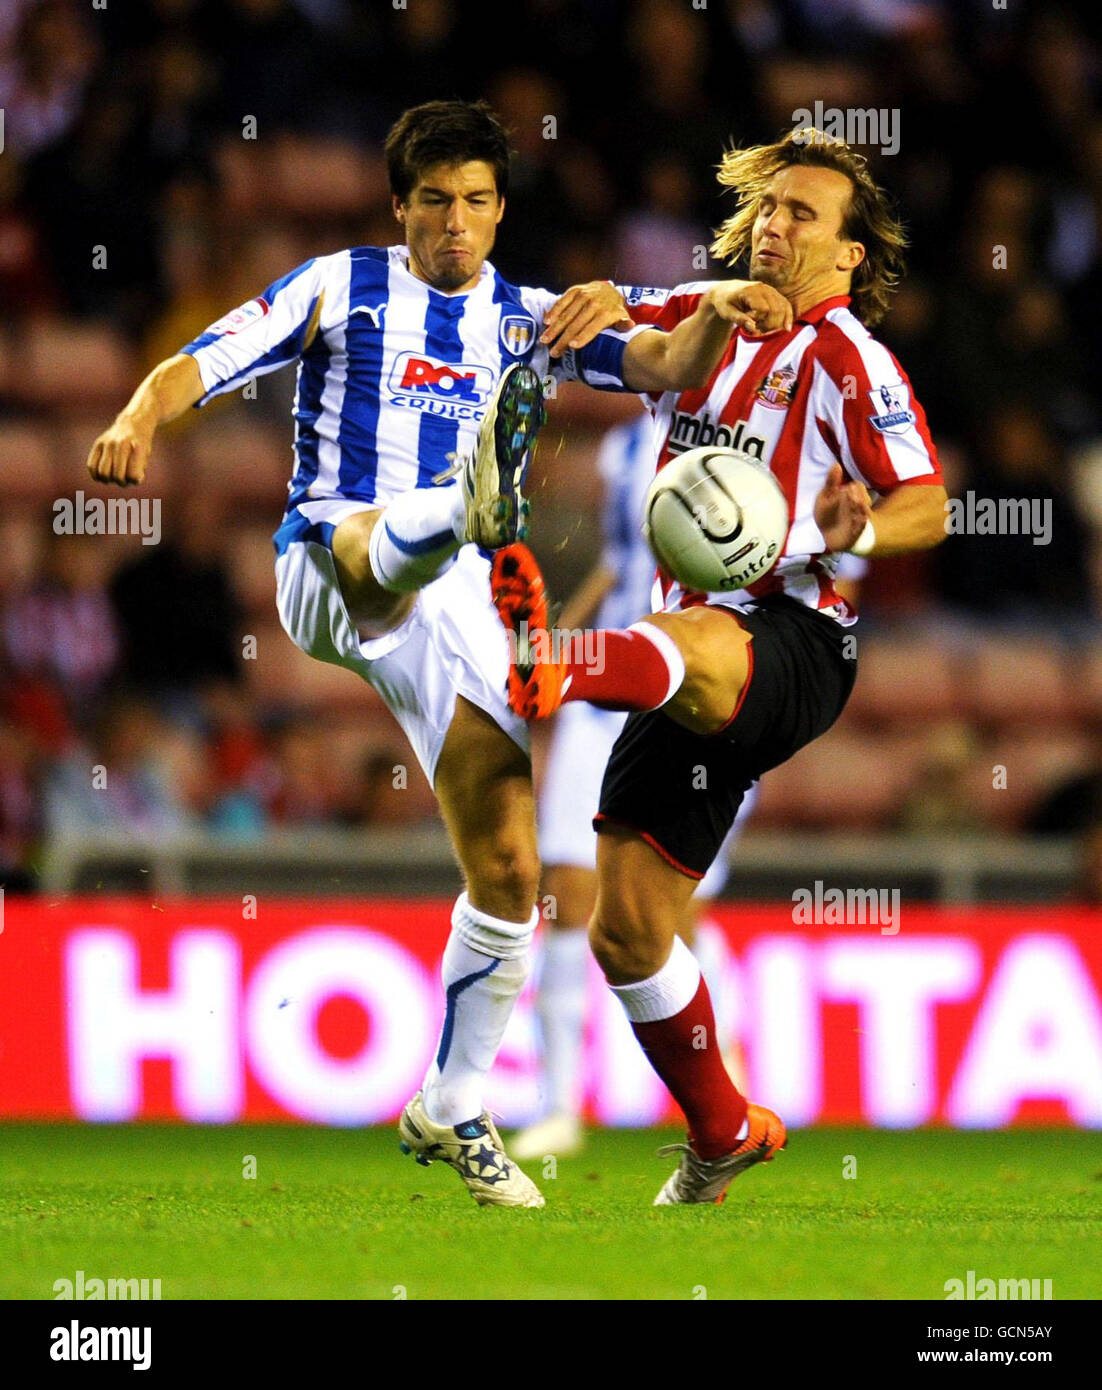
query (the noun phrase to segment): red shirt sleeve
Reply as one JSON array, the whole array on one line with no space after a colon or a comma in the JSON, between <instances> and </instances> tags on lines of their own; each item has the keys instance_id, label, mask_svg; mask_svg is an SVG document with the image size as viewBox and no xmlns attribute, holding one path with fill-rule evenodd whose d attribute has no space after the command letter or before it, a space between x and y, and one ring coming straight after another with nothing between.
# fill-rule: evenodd
<instances>
[{"instance_id":1,"label":"red shirt sleeve","mask_svg":"<svg viewBox=\"0 0 1102 1390\"><path fill-rule=\"evenodd\" d=\"M915 397L911 383L893 353L866 333L858 338L826 320L819 331L814 357L828 379L815 394L815 411L821 431L835 442L848 473L879 493L887 493L902 484L942 484L940 463L923 408Z\"/></svg>"},{"instance_id":2,"label":"red shirt sleeve","mask_svg":"<svg viewBox=\"0 0 1102 1390\"><path fill-rule=\"evenodd\" d=\"M629 314L636 324L643 324L669 331L685 318L690 317L699 304L704 289L686 286L680 286L672 290L656 289L631 286L616 286L627 302Z\"/></svg>"}]
</instances>

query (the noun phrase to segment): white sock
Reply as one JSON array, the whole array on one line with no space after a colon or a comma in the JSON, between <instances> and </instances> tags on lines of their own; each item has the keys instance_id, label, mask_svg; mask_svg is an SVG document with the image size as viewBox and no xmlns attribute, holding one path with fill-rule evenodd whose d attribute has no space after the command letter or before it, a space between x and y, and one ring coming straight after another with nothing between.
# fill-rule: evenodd
<instances>
[{"instance_id":1,"label":"white sock","mask_svg":"<svg viewBox=\"0 0 1102 1390\"><path fill-rule=\"evenodd\" d=\"M415 489L398 497L385 507L373 530L369 544L369 556L373 574L384 589L399 593L414 592L436 579L451 566L461 545L465 518L462 490L457 483L445 486Z\"/></svg>"},{"instance_id":2,"label":"white sock","mask_svg":"<svg viewBox=\"0 0 1102 1390\"><path fill-rule=\"evenodd\" d=\"M513 923L490 916L473 907L464 891L453 908L452 928L442 961L442 977L448 1002L437 1052L424 1080L423 1097L427 1115L436 1124L456 1125L478 1117L483 1111L483 1081L493 1064L516 999L527 979L529 948L538 917L535 907L528 923Z\"/></svg>"},{"instance_id":3,"label":"white sock","mask_svg":"<svg viewBox=\"0 0 1102 1390\"><path fill-rule=\"evenodd\" d=\"M684 658L674 640L663 630L652 623L641 621L629 626L627 631L645 638L654 646L662 657L667 667L669 676L669 684L667 692L656 708L659 708L673 698L684 682L686 671Z\"/></svg>"},{"instance_id":4,"label":"white sock","mask_svg":"<svg viewBox=\"0 0 1102 1390\"><path fill-rule=\"evenodd\" d=\"M654 976L640 982L610 987L620 1000L630 1022L653 1022L672 1017L684 1010L692 1001L699 987L701 971L696 959L680 937L675 936L669 959Z\"/></svg>"},{"instance_id":5,"label":"white sock","mask_svg":"<svg viewBox=\"0 0 1102 1390\"><path fill-rule=\"evenodd\" d=\"M544 937L537 998L537 1010L543 1047L543 1066L551 1112L578 1115L580 1107L579 1085L587 984L588 934L585 927L571 927L560 930L548 930Z\"/></svg>"}]
</instances>

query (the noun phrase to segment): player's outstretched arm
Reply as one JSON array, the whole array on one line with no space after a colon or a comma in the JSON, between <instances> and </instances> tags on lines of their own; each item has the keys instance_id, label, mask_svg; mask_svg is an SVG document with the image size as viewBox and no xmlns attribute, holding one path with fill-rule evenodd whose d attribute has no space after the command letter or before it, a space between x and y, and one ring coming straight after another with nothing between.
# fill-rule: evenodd
<instances>
[{"instance_id":1,"label":"player's outstretched arm","mask_svg":"<svg viewBox=\"0 0 1102 1390\"><path fill-rule=\"evenodd\" d=\"M153 437L157 427L181 414L205 394L196 359L188 354L177 354L159 364L143 381L108 430L99 436L92 445L87 462L88 472L95 481L126 487L142 483L150 459Z\"/></svg>"},{"instance_id":2,"label":"player's outstretched arm","mask_svg":"<svg viewBox=\"0 0 1102 1390\"><path fill-rule=\"evenodd\" d=\"M632 391L657 391L699 389L704 386L719 361L734 326L756 336L791 328L793 321L792 305L777 289L759 282L721 281L712 286L702 296L695 312L667 333L655 331L640 334L627 343L623 363L624 384Z\"/></svg>"},{"instance_id":3,"label":"player's outstretched arm","mask_svg":"<svg viewBox=\"0 0 1102 1390\"><path fill-rule=\"evenodd\" d=\"M861 541L866 525L871 523L872 531L858 551L862 555L886 556L929 549L939 544L946 536L946 490L938 483L901 483L873 507L863 483L854 481L846 482L841 464L834 464L815 503L815 519L830 551L839 552L850 550Z\"/></svg>"},{"instance_id":4,"label":"player's outstretched arm","mask_svg":"<svg viewBox=\"0 0 1102 1390\"><path fill-rule=\"evenodd\" d=\"M572 286L559 297L546 313L540 344L550 344L549 355L553 358L561 357L568 349L579 349L585 346L604 330L611 327L625 332L634 326L625 301L619 290L608 281L596 281Z\"/></svg>"}]
</instances>

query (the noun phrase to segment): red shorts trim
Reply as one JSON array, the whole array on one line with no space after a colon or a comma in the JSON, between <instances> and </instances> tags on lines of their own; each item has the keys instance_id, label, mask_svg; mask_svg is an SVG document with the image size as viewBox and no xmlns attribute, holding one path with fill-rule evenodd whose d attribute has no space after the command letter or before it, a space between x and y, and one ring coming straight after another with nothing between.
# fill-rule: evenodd
<instances>
[{"instance_id":1,"label":"red shorts trim","mask_svg":"<svg viewBox=\"0 0 1102 1390\"><path fill-rule=\"evenodd\" d=\"M748 661L748 670L747 677L733 711L729 717L720 727L707 737L715 737L725 732L735 720L742 707L750 688L754 672L754 661L753 638L751 634L751 639L746 645ZM722 611L728 613L739 625L744 631L748 631L737 612L722 605L715 604L708 606L715 611Z\"/></svg>"},{"instance_id":2,"label":"red shorts trim","mask_svg":"<svg viewBox=\"0 0 1102 1390\"><path fill-rule=\"evenodd\" d=\"M667 862L679 872L694 881L699 882L706 875L691 870L679 861L670 853L651 835L630 822L598 813L594 818L594 829L599 831L601 823L620 826L628 829L637 835Z\"/></svg>"}]
</instances>

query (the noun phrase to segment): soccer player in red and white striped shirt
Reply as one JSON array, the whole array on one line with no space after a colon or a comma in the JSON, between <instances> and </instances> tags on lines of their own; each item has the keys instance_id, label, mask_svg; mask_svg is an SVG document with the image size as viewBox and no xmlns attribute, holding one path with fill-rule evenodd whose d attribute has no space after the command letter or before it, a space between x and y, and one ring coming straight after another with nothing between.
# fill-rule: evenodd
<instances>
[{"instance_id":1,"label":"soccer player in red and white striped shirt","mask_svg":"<svg viewBox=\"0 0 1102 1390\"><path fill-rule=\"evenodd\" d=\"M545 717L569 699L632 712L606 767L598 818L598 900L590 926L591 946L653 1066L684 1111L690 1132L677 1169L660 1192L656 1204L720 1202L732 1177L782 1148L786 1133L781 1118L739 1094L722 1064L708 992L695 962L675 933L694 888L709 866L751 782L831 727L855 683L855 645L844 632L857 616L833 586L841 554L888 555L930 548L943 539L946 495L925 416L898 361L868 331L881 318L902 270L903 231L859 153L815 131L801 130L774 144L726 154L718 179L736 192L739 207L721 229L712 250L732 264L748 255L752 279L777 289L792 305L792 327L762 336L748 317L703 388L650 397L661 443L658 467L684 449L709 444L743 449L773 470L789 503L790 528L780 559L763 579L737 594L688 593L668 582L664 609L622 632L604 631L584 648L604 661L573 661L552 643L536 645L553 659L510 671L510 703L524 717ZM495 599L506 625L547 625L542 579L527 551L500 551L494 570ZM627 292L627 306L634 318L669 328L693 312L708 285ZM571 291L555 307L556 329L593 311Z\"/></svg>"}]
</instances>

